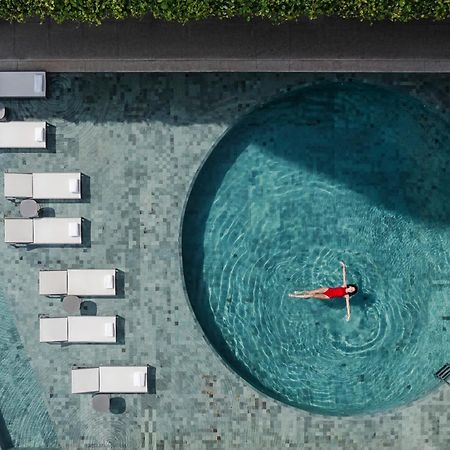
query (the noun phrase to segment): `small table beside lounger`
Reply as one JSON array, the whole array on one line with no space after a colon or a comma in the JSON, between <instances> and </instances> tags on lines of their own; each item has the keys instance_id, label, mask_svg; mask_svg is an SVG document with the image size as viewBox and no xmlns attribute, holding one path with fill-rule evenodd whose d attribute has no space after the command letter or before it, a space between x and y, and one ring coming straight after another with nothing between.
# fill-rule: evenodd
<instances>
[{"instance_id":1,"label":"small table beside lounger","mask_svg":"<svg viewBox=\"0 0 450 450\"><path fill-rule=\"evenodd\" d=\"M110 410L110 395L108 394L95 394L92 398L92 405L94 410L98 412L106 412Z\"/></svg>"},{"instance_id":2,"label":"small table beside lounger","mask_svg":"<svg viewBox=\"0 0 450 450\"><path fill-rule=\"evenodd\" d=\"M38 217L39 209L39 205L35 200L31 199L26 199L22 201L21 202L19 208L21 216L24 218L33 218Z\"/></svg>"},{"instance_id":3,"label":"small table beside lounger","mask_svg":"<svg viewBox=\"0 0 450 450\"><path fill-rule=\"evenodd\" d=\"M81 299L77 296L72 295L68 295L63 298L63 302L62 302L64 310L68 313L71 314L79 312L81 304Z\"/></svg>"}]
</instances>

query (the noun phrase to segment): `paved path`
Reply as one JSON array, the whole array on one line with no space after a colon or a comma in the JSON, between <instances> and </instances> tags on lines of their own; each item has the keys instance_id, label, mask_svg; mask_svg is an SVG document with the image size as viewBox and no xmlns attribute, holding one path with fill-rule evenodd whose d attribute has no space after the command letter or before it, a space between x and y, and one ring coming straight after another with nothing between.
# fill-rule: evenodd
<instances>
[{"instance_id":1,"label":"paved path","mask_svg":"<svg viewBox=\"0 0 450 450\"><path fill-rule=\"evenodd\" d=\"M381 71L450 72L450 21L440 22L423 21L404 24L384 22L372 25L351 20L325 19L284 24L277 26L262 21L246 22L242 20L217 21L210 20L182 25L155 20L149 17L141 20L111 21L98 27L93 26L69 24L57 25L52 22L19 24L0 23L0 69L44 69L48 71L332 71L359 71L376 72Z\"/></svg>"}]
</instances>

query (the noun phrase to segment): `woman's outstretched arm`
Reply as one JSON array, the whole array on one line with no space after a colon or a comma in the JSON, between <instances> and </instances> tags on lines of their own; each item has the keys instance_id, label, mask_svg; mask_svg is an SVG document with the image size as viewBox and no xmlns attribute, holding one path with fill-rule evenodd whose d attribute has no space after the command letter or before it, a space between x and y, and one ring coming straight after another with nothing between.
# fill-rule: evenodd
<instances>
[{"instance_id":1,"label":"woman's outstretched arm","mask_svg":"<svg viewBox=\"0 0 450 450\"><path fill-rule=\"evenodd\" d=\"M346 266L344 262L342 261L340 261L341 267L342 265L343 277L343 287L347 287L347 283L346 270Z\"/></svg>"},{"instance_id":2,"label":"woman's outstretched arm","mask_svg":"<svg viewBox=\"0 0 450 450\"><path fill-rule=\"evenodd\" d=\"M349 321L350 319L351 314L350 309L350 296L348 295L345 296L346 306L347 313L346 316L346 320Z\"/></svg>"}]
</instances>

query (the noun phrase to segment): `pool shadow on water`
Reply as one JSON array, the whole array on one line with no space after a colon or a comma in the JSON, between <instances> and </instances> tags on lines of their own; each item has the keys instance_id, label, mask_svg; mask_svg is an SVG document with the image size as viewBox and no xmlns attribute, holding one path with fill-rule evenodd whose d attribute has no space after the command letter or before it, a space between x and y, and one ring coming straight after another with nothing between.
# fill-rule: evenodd
<instances>
[{"instance_id":1,"label":"pool shadow on water","mask_svg":"<svg viewBox=\"0 0 450 450\"><path fill-rule=\"evenodd\" d=\"M373 204L424 222L443 224L450 224L450 184L448 180L450 169L450 125L434 112L420 104L418 100L390 89L354 83L345 86L334 83L303 89L256 111L243 121L238 130L262 150L289 161L313 173L318 172L364 196Z\"/></svg>"}]
</instances>

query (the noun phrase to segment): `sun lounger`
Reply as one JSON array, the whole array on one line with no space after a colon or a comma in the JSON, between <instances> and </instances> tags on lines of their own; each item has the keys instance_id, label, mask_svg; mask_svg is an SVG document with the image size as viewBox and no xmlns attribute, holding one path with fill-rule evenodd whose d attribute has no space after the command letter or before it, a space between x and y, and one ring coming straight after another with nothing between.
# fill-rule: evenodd
<instances>
[{"instance_id":1,"label":"sun lounger","mask_svg":"<svg viewBox=\"0 0 450 450\"><path fill-rule=\"evenodd\" d=\"M117 320L116 316L70 316L68 317L58 318L40 317L40 342L54 343L55 342L82 343L117 343Z\"/></svg>"},{"instance_id":2,"label":"sun lounger","mask_svg":"<svg viewBox=\"0 0 450 450\"><path fill-rule=\"evenodd\" d=\"M32 198L37 200L44 199L63 199L68 200L81 199L81 172L73 173L4 173L4 193L6 198Z\"/></svg>"},{"instance_id":3,"label":"sun lounger","mask_svg":"<svg viewBox=\"0 0 450 450\"><path fill-rule=\"evenodd\" d=\"M82 234L81 232L82 222L81 218L38 218L34 219L14 218L5 218L4 224L5 226L5 242L13 244L25 244L48 245L56 244L63 245L80 245L82 242Z\"/></svg>"},{"instance_id":4,"label":"sun lounger","mask_svg":"<svg viewBox=\"0 0 450 450\"><path fill-rule=\"evenodd\" d=\"M70 269L68 270L60 270L40 271L39 276L39 294L43 295L52 296L70 295L96 297L109 296L116 296L116 269L88 269L76 270Z\"/></svg>"},{"instance_id":5,"label":"sun lounger","mask_svg":"<svg viewBox=\"0 0 450 450\"><path fill-rule=\"evenodd\" d=\"M46 148L46 122L24 122L8 122L0 123L0 148Z\"/></svg>"},{"instance_id":6,"label":"sun lounger","mask_svg":"<svg viewBox=\"0 0 450 450\"><path fill-rule=\"evenodd\" d=\"M6 98L7 97L19 98L44 97L46 96L46 72L0 72L0 97Z\"/></svg>"},{"instance_id":7,"label":"sun lounger","mask_svg":"<svg viewBox=\"0 0 450 450\"><path fill-rule=\"evenodd\" d=\"M106 367L102 366L93 368L72 368L72 393L148 393L148 366L110 366Z\"/></svg>"}]
</instances>

